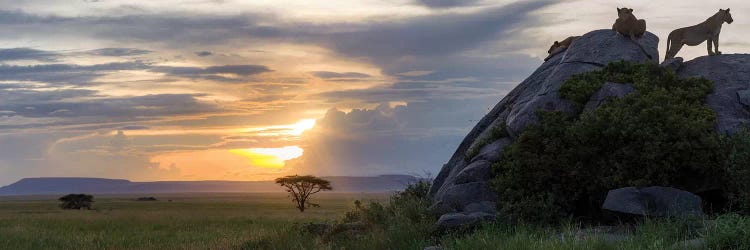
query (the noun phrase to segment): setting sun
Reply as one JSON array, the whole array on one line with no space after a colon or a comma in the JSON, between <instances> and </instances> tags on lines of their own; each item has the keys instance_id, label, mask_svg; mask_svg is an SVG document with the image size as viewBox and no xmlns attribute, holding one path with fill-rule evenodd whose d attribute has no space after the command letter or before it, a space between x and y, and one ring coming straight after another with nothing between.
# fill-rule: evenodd
<instances>
[{"instance_id":1,"label":"setting sun","mask_svg":"<svg viewBox=\"0 0 750 250\"><path fill-rule=\"evenodd\" d=\"M245 157L249 159L252 165L267 168L281 168L285 166L285 161L300 157L303 153L303 149L297 146L287 146L280 148L261 148L239 149L230 150L231 153L237 154Z\"/></svg>"},{"instance_id":2,"label":"setting sun","mask_svg":"<svg viewBox=\"0 0 750 250\"><path fill-rule=\"evenodd\" d=\"M291 128L290 134L295 135L300 135L305 131L311 129L315 126L317 120L313 119L304 119L290 126Z\"/></svg>"}]
</instances>

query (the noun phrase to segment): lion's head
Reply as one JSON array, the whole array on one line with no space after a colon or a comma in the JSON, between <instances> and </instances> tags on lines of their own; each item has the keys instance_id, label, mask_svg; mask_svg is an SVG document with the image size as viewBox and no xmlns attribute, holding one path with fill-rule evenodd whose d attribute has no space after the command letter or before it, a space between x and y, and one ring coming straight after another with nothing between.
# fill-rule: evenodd
<instances>
[{"instance_id":1,"label":"lion's head","mask_svg":"<svg viewBox=\"0 0 750 250\"><path fill-rule=\"evenodd\" d=\"M730 12L730 10L729 8L725 10L721 9L720 8L720 13L723 13L723 21L729 24L731 24L733 21L733 19Z\"/></svg>"},{"instance_id":2,"label":"lion's head","mask_svg":"<svg viewBox=\"0 0 750 250\"><path fill-rule=\"evenodd\" d=\"M626 15L632 15L633 11L633 9L627 8L617 8L618 16L618 17L622 17Z\"/></svg>"},{"instance_id":3,"label":"lion's head","mask_svg":"<svg viewBox=\"0 0 750 250\"><path fill-rule=\"evenodd\" d=\"M553 51L561 46L559 42L560 41L555 41L548 51L548 55L549 54L553 53Z\"/></svg>"}]
</instances>

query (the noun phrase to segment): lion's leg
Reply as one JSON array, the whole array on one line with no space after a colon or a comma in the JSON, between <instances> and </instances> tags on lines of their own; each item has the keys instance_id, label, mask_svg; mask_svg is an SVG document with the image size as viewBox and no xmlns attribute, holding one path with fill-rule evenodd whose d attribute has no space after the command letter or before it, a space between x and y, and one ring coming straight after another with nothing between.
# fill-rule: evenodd
<instances>
[{"instance_id":1,"label":"lion's leg","mask_svg":"<svg viewBox=\"0 0 750 250\"><path fill-rule=\"evenodd\" d=\"M715 50L714 48L714 50L716 54L721 55L722 53L723 52L719 51L719 34L718 34L714 36L713 41Z\"/></svg>"},{"instance_id":2,"label":"lion's leg","mask_svg":"<svg viewBox=\"0 0 750 250\"><path fill-rule=\"evenodd\" d=\"M674 58L678 53L684 45L682 42L683 41L673 41L670 49L667 53L667 58Z\"/></svg>"},{"instance_id":3,"label":"lion's leg","mask_svg":"<svg viewBox=\"0 0 750 250\"><path fill-rule=\"evenodd\" d=\"M713 44L713 38L709 38L708 40L707 38L707 45L708 55L712 56L715 55L716 55L713 51L712 42Z\"/></svg>"}]
</instances>

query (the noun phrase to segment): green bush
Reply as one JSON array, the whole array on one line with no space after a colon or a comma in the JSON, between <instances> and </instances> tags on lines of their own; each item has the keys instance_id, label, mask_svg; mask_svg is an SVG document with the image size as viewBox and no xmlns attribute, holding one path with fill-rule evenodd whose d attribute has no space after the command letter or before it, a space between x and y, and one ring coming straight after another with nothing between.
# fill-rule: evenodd
<instances>
[{"instance_id":1,"label":"green bush","mask_svg":"<svg viewBox=\"0 0 750 250\"><path fill-rule=\"evenodd\" d=\"M596 218L608 190L628 186L669 186L695 192L720 184L716 181L723 177L724 155L720 136L714 132L715 114L702 100L712 91L712 82L702 79L679 79L670 71L664 70L653 64L636 64L620 62L613 63L601 70L574 76L561 87L560 95L582 105L607 81L632 83L637 91L622 98L610 100L592 112L573 115L556 112L539 112L540 123L525 130L513 145L506 147L502 160L493 166L495 176L493 184L498 194L499 206L505 212L529 222L555 222L562 218L573 217Z\"/></svg>"},{"instance_id":2,"label":"green bush","mask_svg":"<svg viewBox=\"0 0 750 250\"><path fill-rule=\"evenodd\" d=\"M476 145L468 150L465 156L464 160L468 162L479 154L481 149L485 146L496 141L496 140L500 139L504 137L508 137L508 135L505 122L503 121L496 126L491 128L489 135L485 138L481 139Z\"/></svg>"},{"instance_id":3,"label":"green bush","mask_svg":"<svg viewBox=\"0 0 750 250\"><path fill-rule=\"evenodd\" d=\"M715 221L715 225L707 231L706 238L709 249L750 249L750 217L745 217L735 214L727 214L718 217Z\"/></svg>"},{"instance_id":4,"label":"green bush","mask_svg":"<svg viewBox=\"0 0 750 250\"><path fill-rule=\"evenodd\" d=\"M727 178L725 189L728 190L728 197L730 204L735 210L745 214L750 214L750 130L744 128L733 135L725 137L725 147L727 151L727 162L726 164Z\"/></svg>"},{"instance_id":5,"label":"green bush","mask_svg":"<svg viewBox=\"0 0 750 250\"><path fill-rule=\"evenodd\" d=\"M428 194L432 182L428 180L421 180L407 186L405 190L397 192L389 198L388 203L384 204L378 202L370 201L366 205L359 201L355 201L353 209L346 214L340 223L360 224L368 230L361 237L372 237L378 239L368 239L373 243L364 249L409 249L417 247L424 247L434 229L436 218L427 210L431 204ZM357 241L350 233L346 232L331 232L327 237L331 238L335 249L346 248L356 248L347 246ZM356 246L357 249L362 249L362 246Z\"/></svg>"}]
</instances>

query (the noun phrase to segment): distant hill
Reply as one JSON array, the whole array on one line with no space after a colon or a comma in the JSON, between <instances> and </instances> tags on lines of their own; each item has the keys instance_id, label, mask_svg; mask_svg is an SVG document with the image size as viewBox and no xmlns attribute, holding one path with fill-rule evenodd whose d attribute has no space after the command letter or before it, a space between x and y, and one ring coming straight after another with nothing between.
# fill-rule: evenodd
<instances>
[{"instance_id":1,"label":"distant hill","mask_svg":"<svg viewBox=\"0 0 750 250\"><path fill-rule=\"evenodd\" d=\"M82 193L105 194L146 193L198 193L243 192L257 193L266 192L283 192L283 189L272 181L166 181L144 182L132 182L128 180L120 179L88 178L56 178L24 178L15 183L0 188L0 195L29 195L52 194ZM406 184L416 182L418 178L408 175L383 175L371 177L360 177L340 176L322 177L331 182L335 192L365 192L370 193L395 191L403 189Z\"/></svg>"}]
</instances>

